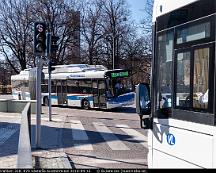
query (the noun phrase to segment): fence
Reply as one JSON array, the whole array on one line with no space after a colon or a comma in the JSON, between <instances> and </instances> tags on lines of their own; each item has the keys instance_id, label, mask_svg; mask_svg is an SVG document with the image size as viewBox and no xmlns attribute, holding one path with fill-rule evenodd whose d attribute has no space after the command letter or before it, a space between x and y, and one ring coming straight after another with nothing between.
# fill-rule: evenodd
<instances>
[{"instance_id":1,"label":"fence","mask_svg":"<svg viewBox=\"0 0 216 173\"><path fill-rule=\"evenodd\" d=\"M32 162L31 145L31 102L27 103L23 111L22 110L21 119L20 129L19 138L18 150L17 161L17 168L33 168Z\"/></svg>"}]
</instances>

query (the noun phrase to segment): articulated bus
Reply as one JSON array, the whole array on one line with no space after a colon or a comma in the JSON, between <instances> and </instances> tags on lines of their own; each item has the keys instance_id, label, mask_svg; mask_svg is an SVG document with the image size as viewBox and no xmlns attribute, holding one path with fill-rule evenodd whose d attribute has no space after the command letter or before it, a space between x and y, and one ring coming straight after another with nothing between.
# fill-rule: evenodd
<instances>
[{"instance_id":1,"label":"articulated bus","mask_svg":"<svg viewBox=\"0 0 216 173\"><path fill-rule=\"evenodd\" d=\"M73 64L69 65L62 65L54 66L55 70L51 73L51 101L52 105L57 105L70 106L81 107L85 109L91 108L95 108L108 109L130 105L134 103L135 93L132 89L132 86L130 82L130 71L122 69L108 70L101 65ZM36 84L36 68L23 70L17 75L11 76L12 90L12 94L14 99L35 99L36 92L35 88ZM49 98L48 97L48 68L44 66L42 74L42 83L41 87L42 95L42 104L48 105ZM122 88L115 88L117 82L122 82Z\"/></svg>"},{"instance_id":2,"label":"articulated bus","mask_svg":"<svg viewBox=\"0 0 216 173\"><path fill-rule=\"evenodd\" d=\"M216 19L216 0L155 0L153 11L153 54L151 84L139 84L136 88L136 110L140 117L141 127L148 130L148 168L216 168L216 70L215 45L216 29L215 25Z\"/></svg>"}]
</instances>

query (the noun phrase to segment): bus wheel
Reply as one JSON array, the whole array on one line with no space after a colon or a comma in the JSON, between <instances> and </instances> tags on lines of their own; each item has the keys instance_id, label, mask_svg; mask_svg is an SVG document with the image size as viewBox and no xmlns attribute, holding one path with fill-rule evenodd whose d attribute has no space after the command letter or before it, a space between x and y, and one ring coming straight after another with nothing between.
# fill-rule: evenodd
<instances>
[{"instance_id":1,"label":"bus wheel","mask_svg":"<svg viewBox=\"0 0 216 173\"><path fill-rule=\"evenodd\" d=\"M82 101L82 107L87 110L88 108L89 110L90 105L89 101L85 99Z\"/></svg>"},{"instance_id":2,"label":"bus wheel","mask_svg":"<svg viewBox=\"0 0 216 173\"><path fill-rule=\"evenodd\" d=\"M44 105L47 106L49 105L49 101L48 97L45 97L44 100Z\"/></svg>"}]
</instances>

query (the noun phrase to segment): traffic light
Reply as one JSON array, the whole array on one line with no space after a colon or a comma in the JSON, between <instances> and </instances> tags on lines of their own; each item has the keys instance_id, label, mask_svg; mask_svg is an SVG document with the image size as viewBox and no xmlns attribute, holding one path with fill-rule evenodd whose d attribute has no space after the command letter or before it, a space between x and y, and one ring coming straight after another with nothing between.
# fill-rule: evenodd
<instances>
[{"instance_id":1,"label":"traffic light","mask_svg":"<svg viewBox=\"0 0 216 173\"><path fill-rule=\"evenodd\" d=\"M58 46L57 42L59 39L59 37L57 36L51 36L51 52L56 52L58 50Z\"/></svg>"},{"instance_id":2,"label":"traffic light","mask_svg":"<svg viewBox=\"0 0 216 173\"><path fill-rule=\"evenodd\" d=\"M48 72L51 73L54 69L55 71L55 67L52 67L56 65L57 64L53 61L49 61L48 66Z\"/></svg>"},{"instance_id":3,"label":"traffic light","mask_svg":"<svg viewBox=\"0 0 216 173\"><path fill-rule=\"evenodd\" d=\"M46 47L46 24L42 22L35 22L34 25L34 53L36 54L40 54L38 55L45 53Z\"/></svg>"}]
</instances>

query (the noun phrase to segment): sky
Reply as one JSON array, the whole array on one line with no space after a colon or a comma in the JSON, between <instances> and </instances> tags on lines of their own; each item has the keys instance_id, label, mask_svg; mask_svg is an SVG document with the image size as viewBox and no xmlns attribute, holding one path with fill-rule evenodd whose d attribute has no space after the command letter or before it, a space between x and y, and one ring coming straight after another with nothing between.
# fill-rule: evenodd
<instances>
[{"instance_id":1,"label":"sky","mask_svg":"<svg viewBox=\"0 0 216 173\"><path fill-rule=\"evenodd\" d=\"M144 12L146 0L127 0L128 3L132 14L132 17L136 22L138 25L140 22L144 17Z\"/></svg>"}]
</instances>

